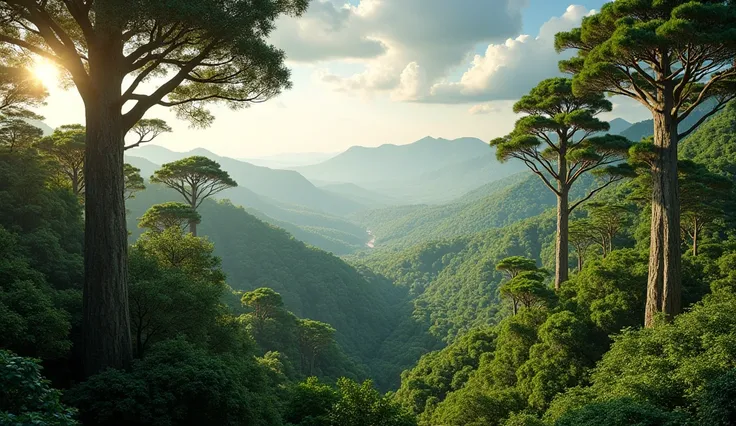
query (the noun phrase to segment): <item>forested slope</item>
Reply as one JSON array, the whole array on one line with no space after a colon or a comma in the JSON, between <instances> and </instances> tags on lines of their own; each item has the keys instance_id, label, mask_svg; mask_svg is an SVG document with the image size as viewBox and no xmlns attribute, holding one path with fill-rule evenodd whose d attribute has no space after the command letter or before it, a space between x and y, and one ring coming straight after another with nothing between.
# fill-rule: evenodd
<instances>
[{"instance_id":1,"label":"forested slope","mask_svg":"<svg viewBox=\"0 0 736 426\"><path fill-rule=\"evenodd\" d=\"M365 270L361 273L338 258L319 249L307 246L284 230L263 222L243 209L226 201L220 202L206 201L199 210L203 220L198 229L201 235L214 243L215 254L221 258L223 271L227 274L227 283L236 290L247 291L263 287L269 287L281 294L286 308L299 317L308 318L328 323L336 329L336 339L346 353L367 365L376 361L375 352L393 331L397 323L410 316L411 309L406 300L407 292L390 281ZM128 225L134 237L140 233L135 221L151 205L176 199L169 191L153 187L129 201ZM393 381L395 384L399 372L409 364L393 368ZM385 385L384 373L380 370L375 372L379 384Z\"/></svg>"},{"instance_id":2,"label":"forested slope","mask_svg":"<svg viewBox=\"0 0 736 426\"><path fill-rule=\"evenodd\" d=\"M353 218L369 229L377 237L376 246L405 247L433 240L477 233L485 230L506 226L527 218L535 216L555 205L556 201L555 197L536 176L530 174L512 175L503 181L491 183L461 198L457 202L438 206L406 206L368 211L354 215ZM570 193L572 199L584 196L594 182L593 177L583 177Z\"/></svg>"}]
</instances>

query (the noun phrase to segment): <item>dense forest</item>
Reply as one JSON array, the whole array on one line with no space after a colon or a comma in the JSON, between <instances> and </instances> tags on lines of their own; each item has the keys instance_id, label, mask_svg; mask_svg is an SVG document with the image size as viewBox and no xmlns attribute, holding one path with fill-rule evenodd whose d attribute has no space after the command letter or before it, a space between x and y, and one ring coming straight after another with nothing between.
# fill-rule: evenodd
<instances>
[{"instance_id":1,"label":"dense forest","mask_svg":"<svg viewBox=\"0 0 736 426\"><path fill-rule=\"evenodd\" d=\"M163 119L144 118L154 105L176 108L178 116L204 128L213 120L205 101L221 101L234 108L272 98L290 86L284 55L265 41L280 16L304 14L307 1L137 3L123 10L114 1L86 9L88 2L0 2L0 305L0 425L22 425L505 426L724 426L736 424L736 48L736 5L728 1L615 1L583 19L580 28L556 34L555 49L570 52L559 64L569 76L544 79L512 106L518 118L510 133L488 142L426 138L405 146L357 147L318 164L280 171L199 150L178 154L148 143L173 130ZM54 59L85 101L87 123L46 128L36 110L49 94L29 73L29 54ZM607 95L628 96L652 113L636 124L600 118L614 109ZM142 96L139 86L150 77L169 79L160 90ZM367 158L383 163L383 179L376 179ZM132 85L122 93L112 89L124 82ZM127 77L113 69L125 62Z\"/></svg>"}]
</instances>

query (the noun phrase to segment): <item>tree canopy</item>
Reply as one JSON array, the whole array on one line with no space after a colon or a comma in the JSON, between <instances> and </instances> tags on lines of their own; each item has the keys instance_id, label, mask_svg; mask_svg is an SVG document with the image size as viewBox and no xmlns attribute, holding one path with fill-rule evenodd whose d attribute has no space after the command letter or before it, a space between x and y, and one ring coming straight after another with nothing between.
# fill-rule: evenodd
<instances>
[{"instance_id":1,"label":"tree canopy","mask_svg":"<svg viewBox=\"0 0 736 426\"><path fill-rule=\"evenodd\" d=\"M562 78L552 78L541 82L514 105L514 112L527 114L516 122L515 128L508 136L491 140L491 146L496 148L496 157L502 161L516 159L522 161L558 198L558 225L556 255L555 288L559 289L561 283L568 279L568 249L569 215L578 206L609 185L622 179L626 170L620 163L625 157L631 144L625 137L608 135L601 136L596 133L608 131L610 126L596 117L601 113L611 111L612 105L601 92L573 93L573 80ZM572 186L583 174L594 171L606 177L605 182L589 192L586 196L570 205L569 195Z\"/></svg>"}]
</instances>

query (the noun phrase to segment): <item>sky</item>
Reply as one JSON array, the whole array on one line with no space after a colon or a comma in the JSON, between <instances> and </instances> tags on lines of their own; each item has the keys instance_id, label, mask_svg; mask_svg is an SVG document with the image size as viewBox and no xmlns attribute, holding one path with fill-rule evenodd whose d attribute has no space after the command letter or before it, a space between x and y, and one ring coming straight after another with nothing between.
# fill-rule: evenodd
<instances>
[{"instance_id":1,"label":"sky","mask_svg":"<svg viewBox=\"0 0 736 426\"><path fill-rule=\"evenodd\" d=\"M271 38L272 43L285 51L292 74L292 88L272 100L237 111L214 107L215 122L208 129L191 129L187 123L176 119L173 112L161 107L153 108L146 117L165 119L175 131L160 137L155 143L178 152L202 147L221 155L239 158L256 158L285 153L314 152L341 152L354 145L406 144L427 136L451 139L470 136L488 140L510 132L516 118L511 109L513 102L544 78L559 76L557 61L562 57L553 48L554 33L578 26L582 18L600 8L605 0L580 0L573 4L558 0L348 0L314 0L303 17L280 19ZM51 87L47 106L39 111L49 126L84 122L83 106L76 92ZM632 122L646 119L644 111L630 102L614 98L614 111L606 118L621 117Z\"/></svg>"}]
</instances>

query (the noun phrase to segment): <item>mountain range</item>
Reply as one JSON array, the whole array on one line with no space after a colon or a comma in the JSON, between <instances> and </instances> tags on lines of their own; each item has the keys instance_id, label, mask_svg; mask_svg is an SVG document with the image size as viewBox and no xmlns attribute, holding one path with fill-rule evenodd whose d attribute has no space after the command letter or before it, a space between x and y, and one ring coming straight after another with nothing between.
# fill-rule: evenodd
<instances>
[{"instance_id":1,"label":"mountain range","mask_svg":"<svg viewBox=\"0 0 736 426\"><path fill-rule=\"evenodd\" d=\"M149 177L160 165L194 155L201 155L216 161L238 182L238 187L222 192L218 198L227 198L261 220L286 230L299 240L339 255L350 254L364 250L371 239L379 246L407 246L427 239L454 237L506 225L540 213L553 205L554 200L520 162L500 163L488 143L476 138L449 139L426 137L406 145L385 144L375 147L353 147L339 154L321 153L286 154L247 160L225 157L201 148L187 152L176 152L157 145L147 145L127 153L126 161L140 168L144 177ZM617 117L610 121L610 132L640 139L650 124L643 122L633 124ZM520 190L539 194L521 205L517 196ZM463 217L464 227L454 227L456 217ZM701 116L698 110L691 119L696 120ZM172 193L167 197L175 201L177 195Z\"/></svg>"}]
</instances>

